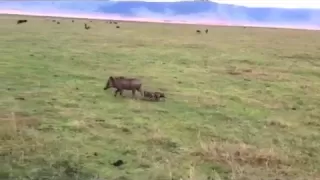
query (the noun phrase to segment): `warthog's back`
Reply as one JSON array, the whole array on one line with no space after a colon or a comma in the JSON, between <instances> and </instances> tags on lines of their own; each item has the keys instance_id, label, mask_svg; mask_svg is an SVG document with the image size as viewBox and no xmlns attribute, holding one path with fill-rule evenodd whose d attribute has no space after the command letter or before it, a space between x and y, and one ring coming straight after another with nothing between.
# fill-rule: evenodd
<instances>
[{"instance_id":1,"label":"warthog's back","mask_svg":"<svg viewBox=\"0 0 320 180\"><path fill-rule=\"evenodd\" d=\"M117 85L121 87L119 88L129 89L133 89L140 88L142 84L142 83L139 79L133 78L131 78L119 77L115 79Z\"/></svg>"},{"instance_id":2,"label":"warthog's back","mask_svg":"<svg viewBox=\"0 0 320 180\"><path fill-rule=\"evenodd\" d=\"M140 84L141 85L142 84L140 80L138 79L129 79L129 81L133 84Z\"/></svg>"}]
</instances>

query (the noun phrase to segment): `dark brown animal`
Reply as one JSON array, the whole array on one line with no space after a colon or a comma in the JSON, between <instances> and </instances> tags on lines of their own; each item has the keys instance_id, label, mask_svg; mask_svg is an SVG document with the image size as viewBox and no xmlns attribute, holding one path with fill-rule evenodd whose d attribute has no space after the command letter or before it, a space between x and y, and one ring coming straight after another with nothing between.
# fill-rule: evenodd
<instances>
[{"instance_id":1,"label":"dark brown animal","mask_svg":"<svg viewBox=\"0 0 320 180\"><path fill-rule=\"evenodd\" d=\"M27 23L27 20L23 19L24 20L19 20L18 19L17 24Z\"/></svg>"},{"instance_id":2,"label":"dark brown animal","mask_svg":"<svg viewBox=\"0 0 320 180\"><path fill-rule=\"evenodd\" d=\"M116 28L120 28L120 26L116 26Z\"/></svg>"},{"instance_id":3,"label":"dark brown animal","mask_svg":"<svg viewBox=\"0 0 320 180\"><path fill-rule=\"evenodd\" d=\"M74 20L72 20L72 23L74 23Z\"/></svg>"},{"instance_id":4,"label":"dark brown animal","mask_svg":"<svg viewBox=\"0 0 320 180\"><path fill-rule=\"evenodd\" d=\"M57 23L58 24L60 24L59 20Z\"/></svg>"},{"instance_id":5,"label":"dark brown animal","mask_svg":"<svg viewBox=\"0 0 320 180\"><path fill-rule=\"evenodd\" d=\"M85 24L85 29L88 29L86 30L90 29L90 25L89 27L85 22L84 26Z\"/></svg>"},{"instance_id":6,"label":"dark brown animal","mask_svg":"<svg viewBox=\"0 0 320 180\"><path fill-rule=\"evenodd\" d=\"M206 29L205 31L206 35L208 33L208 29Z\"/></svg>"},{"instance_id":7,"label":"dark brown animal","mask_svg":"<svg viewBox=\"0 0 320 180\"><path fill-rule=\"evenodd\" d=\"M160 92L156 92L144 91L143 93L144 97L151 99L153 99L157 101L158 101L162 98L166 98L165 97L164 93Z\"/></svg>"},{"instance_id":8,"label":"dark brown animal","mask_svg":"<svg viewBox=\"0 0 320 180\"><path fill-rule=\"evenodd\" d=\"M160 92L154 92L155 101L156 100L158 101L162 98L166 98L164 93Z\"/></svg>"},{"instance_id":9,"label":"dark brown animal","mask_svg":"<svg viewBox=\"0 0 320 180\"><path fill-rule=\"evenodd\" d=\"M161 98L166 98L165 94L162 92L156 92L158 91L154 92L155 96L156 96L160 99Z\"/></svg>"},{"instance_id":10,"label":"dark brown animal","mask_svg":"<svg viewBox=\"0 0 320 180\"><path fill-rule=\"evenodd\" d=\"M143 96L150 99L152 98L156 98L155 97L153 92L146 91L143 91Z\"/></svg>"},{"instance_id":11,"label":"dark brown animal","mask_svg":"<svg viewBox=\"0 0 320 180\"><path fill-rule=\"evenodd\" d=\"M199 35L201 32L200 30L196 30L196 31Z\"/></svg>"},{"instance_id":12,"label":"dark brown animal","mask_svg":"<svg viewBox=\"0 0 320 180\"><path fill-rule=\"evenodd\" d=\"M123 95L123 90L131 90L132 92L132 97L135 97L135 92L138 91L140 92L141 96L143 96L142 89L142 83L139 79L133 78L129 78L122 76L118 76L116 77L110 76L108 79L104 88L104 90L106 90L112 87L116 89L114 96L116 97L119 92L122 97Z\"/></svg>"}]
</instances>

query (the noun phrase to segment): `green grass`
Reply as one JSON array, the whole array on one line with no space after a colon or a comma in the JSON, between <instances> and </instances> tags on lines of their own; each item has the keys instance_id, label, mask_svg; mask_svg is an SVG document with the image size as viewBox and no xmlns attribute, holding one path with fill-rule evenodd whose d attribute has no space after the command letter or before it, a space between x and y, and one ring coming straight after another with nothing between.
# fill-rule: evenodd
<instances>
[{"instance_id":1,"label":"green grass","mask_svg":"<svg viewBox=\"0 0 320 180\"><path fill-rule=\"evenodd\" d=\"M70 19L27 17L29 23L16 25L17 16L0 16L0 56L0 179L13 180L88 180L96 178L130 180L205 180L209 177L224 180L270 180L315 179L320 178L320 80L320 33L314 31L230 27L214 27L120 22L121 29L102 21L76 20L73 24ZM143 82L143 88L147 90L161 90L167 94L167 100L160 102L150 102L132 99L129 91L126 98L114 97L112 90L102 91L106 81L110 75L121 75L140 78ZM123 166L115 167L111 163L120 159L126 162ZM195 30L209 28L209 34L196 34ZM92 27L89 31L84 29L84 21ZM62 24L55 24L51 19L58 19Z\"/></svg>"}]
</instances>

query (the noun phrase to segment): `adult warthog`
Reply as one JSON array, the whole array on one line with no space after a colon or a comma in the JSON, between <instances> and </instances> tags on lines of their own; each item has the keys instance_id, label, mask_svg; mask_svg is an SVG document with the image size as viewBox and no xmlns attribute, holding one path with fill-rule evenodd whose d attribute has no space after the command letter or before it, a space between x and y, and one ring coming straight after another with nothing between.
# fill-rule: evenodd
<instances>
[{"instance_id":1,"label":"adult warthog","mask_svg":"<svg viewBox=\"0 0 320 180\"><path fill-rule=\"evenodd\" d=\"M143 93L141 87L142 87L142 83L139 79L133 78L129 78L121 76L116 77L110 76L108 79L104 88L104 90L106 90L113 87L114 88L116 89L114 96L116 97L119 92L122 97L123 95L123 90L131 90L132 92L132 97L135 97L135 92L138 90L143 97Z\"/></svg>"}]
</instances>

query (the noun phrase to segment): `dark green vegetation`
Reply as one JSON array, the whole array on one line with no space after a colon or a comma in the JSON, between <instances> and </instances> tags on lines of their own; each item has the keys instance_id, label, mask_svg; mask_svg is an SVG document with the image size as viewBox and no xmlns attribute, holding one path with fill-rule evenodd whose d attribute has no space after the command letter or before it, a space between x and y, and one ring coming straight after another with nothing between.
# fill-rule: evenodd
<instances>
[{"instance_id":1,"label":"dark green vegetation","mask_svg":"<svg viewBox=\"0 0 320 180\"><path fill-rule=\"evenodd\" d=\"M122 22L118 24L121 28L117 29L115 25L101 21L77 20L73 23L70 19L23 17L28 23L16 25L17 16L0 16L0 56L0 179L57 180L89 180L98 176L105 179L138 180L205 180L209 176L216 179L227 180L267 180L319 179L320 158L320 33L315 31L230 27L210 27L209 34L197 34L195 29L204 29L208 27ZM150 102L131 99L130 91L125 93L129 98L113 97L112 91L102 91L108 75L121 75L142 78L145 90L163 90L168 96L166 102ZM118 160L124 160L124 165L116 167L111 164ZM91 28L86 30L83 23L88 24ZM60 24L51 21L57 19Z\"/></svg>"}]
</instances>

